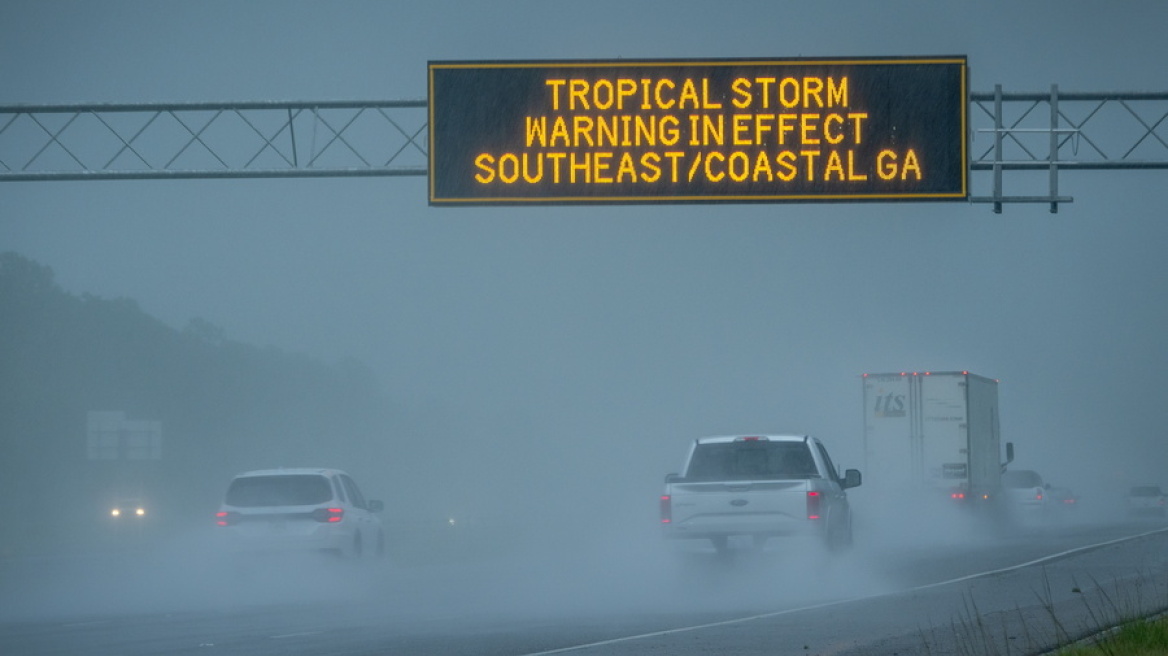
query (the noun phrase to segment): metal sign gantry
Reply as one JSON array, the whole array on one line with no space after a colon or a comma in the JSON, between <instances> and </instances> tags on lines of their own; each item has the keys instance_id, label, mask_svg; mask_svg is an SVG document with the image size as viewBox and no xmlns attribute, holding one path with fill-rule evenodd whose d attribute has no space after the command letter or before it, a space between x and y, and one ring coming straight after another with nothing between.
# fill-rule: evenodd
<instances>
[{"instance_id":1,"label":"metal sign gantry","mask_svg":"<svg viewBox=\"0 0 1168 656\"><path fill-rule=\"evenodd\" d=\"M426 175L426 100L401 100L393 101L273 102L0 106L0 181L313 177Z\"/></svg>"},{"instance_id":2,"label":"metal sign gantry","mask_svg":"<svg viewBox=\"0 0 1168 656\"><path fill-rule=\"evenodd\" d=\"M1049 203L1051 213L1057 212L1059 203L1071 202L1074 198L1059 195L1059 170L1103 170L1168 169L1168 142L1158 131L1168 134L1168 92L1086 93L1062 93L1055 84L1048 93L1004 93L1000 84L993 92L971 94L970 164L971 171L991 171L992 194L988 196L970 196L971 202L993 203L995 213L1000 213L1004 203ZM1045 195L1005 195L1002 173L1007 170L1044 172L1047 183Z\"/></svg>"},{"instance_id":3,"label":"metal sign gantry","mask_svg":"<svg viewBox=\"0 0 1168 656\"><path fill-rule=\"evenodd\" d=\"M270 102L139 104L28 105L0 106L0 181L179 179L380 176L427 176L428 159L428 102L422 99L389 101ZM969 94L969 167L971 174L988 172L990 194L968 196L971 202L990 203L999 214L1006 203L1047 203L1051 212L1074 198L1060 194L1059 173L1064 170L1168 169L1168 92L1067 93L1054 86L1046 93L1006 93L998 84L993 92ZM1017 172L1010 182L1039 188L1038 193L1009 195L1005 189L1005 171Z\"/></svg>"}]
</instances>

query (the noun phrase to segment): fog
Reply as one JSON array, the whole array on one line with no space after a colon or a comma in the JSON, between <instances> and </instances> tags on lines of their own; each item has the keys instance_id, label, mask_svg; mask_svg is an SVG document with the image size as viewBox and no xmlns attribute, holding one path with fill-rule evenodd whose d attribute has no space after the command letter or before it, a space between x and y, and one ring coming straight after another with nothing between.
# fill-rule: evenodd
<instances>
[{"instance_id":1,"label":"fog","mask_svg":"<svg viewBox=\"0 0 1168 656\"><path fill-rule=\"evenodd\" d=\"M5 567L5 620L96 620L123 614L223 613L294 608L311 609L318 622L378 614L405 623L504 619L540 621L566 617L592 617L609 622L624 615L719 612L731 616L771 608L818 603L891 591L899 586L876 546L830 556L811 538L773 540L760 551L736 542L730 555L719 555L698 540L664 544L653 527L608 526L605 534L575 541L551 536L517 536L415 526L395 539L387 559L342 560L330 555L299 553L242 555L225 551L208 532L193 531L121 551L107 551L84 556L23 559L24 569Z\"/></svg>"},{"instance_id":2,"label":"fog","mask_svg":"<svg viewBox=\"0 0 1168 656\"><path fill-rule=\"evenodd\" d=\"M659 542L656 505L663 475L680 469L689 442L706 434L807 433L824 440L838 466L863 469L861 373L966 370L1000 380L1002 438L1017 446L1015 463L1079 494L1078 522L1112 520L1131 484L1168 484L1168 404L1156 384L1168 362L1168 265L1162 255L1168 190L1162 171L1062 172L1059 188L1076 199L1051 215L1043 204L1008 206L999 216L987 204L927 203L430 208L422 178L1 183L0 248L51 269L61 290L75 297L127 299L176 332L201 319L232 341L330 367L356 362L375 378L377 414L310 416L343 428L260 446L246 431L208 436L163 424L164 459L185 453L156 494L181 500L183 512L147 540L112 543L92 530L71 538L51 510L0 530L0 558L46 558L53 566L3 583L5 596L27 595L26 613L206 608L294 599L375 599L423 614L429 610L532 613L602 608L777 604L789 600L877 593L894 584L878 565L881 549L984 539L941 517L930 525L899 523L856 488L858 550L822 567L801 567L775 546L729 563ZM19 1L0 4L0 104L97 103L425 98L427 60L969 55L972 90L1043 91L1164 91L1166 7L1081 2L842 2L803 7L764 2L574 3L99 3ZM287 577L278 563L236 578L203 547L226 483L240 470L276 466L326 466L344 469L386 507L383 517L397 553L370 575L340 563L283 565L307 578ZM85 470L85 415L79 412L48 418L61 429L63 469L40 460L19 479L48 484L49 507L74 517L89 490L82 479L57 474ZM85 407L129 412L134 420L161 420L166 402L120 397L135 407ZM26 432L9 427L0 442L14 463L34 450ZM13 483L0 483L10 497L43 499ZM975 194L989 194L988 177L972 174ZM792 584L763 587L759 570ZM307 412L288 403L268 415Z\"/></svg>"}]
</instances>

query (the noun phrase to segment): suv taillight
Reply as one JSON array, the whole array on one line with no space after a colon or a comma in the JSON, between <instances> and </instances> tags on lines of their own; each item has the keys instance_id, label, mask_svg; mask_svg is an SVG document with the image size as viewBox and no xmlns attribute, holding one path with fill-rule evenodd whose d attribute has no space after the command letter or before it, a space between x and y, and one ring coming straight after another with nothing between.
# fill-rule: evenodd
<instances>
[{"instance_id":1,"label":"suv taillight","mask_svg":"<svg viewBox=\"0 0 1168 656\"><path fill-rule=\"evenodd\" d=\"M671 523L671 495L662 495L660 498L660 513L661 523L666 524Z\"/></svg>"},{"instance_id":2,"label":"suv taillight","mask_svg":"<svg viewBox=\"0 0 1168 656\"><path fill-rule=\"evenodd\" d=\"M342 521L344 513L344 508L318 508L312 512L312 518L316 521L323 523L336 523Z\"/></svg>"},{"instance_id":3,"label":"suv taillight","mask_svg":"<svg viewBox=\"0 0 1168 656\"><path fill-rule=\"evenodd\" d=\"M811 520L816 520L821 519L822 494L817 491L809 491L807 494L807 518Z\"/></svg>"},{"instance_id":4,"label":"suv taillight","mask_svg":"<svg viewBox=\"0 0 1168 656\"><path fill-rule=\"evenodd\" d=\"M216 522L217 526L229 526L238 523L240 516L238 513L226 511L220 511L215 514Z\"/></svg>"}]
</instances>

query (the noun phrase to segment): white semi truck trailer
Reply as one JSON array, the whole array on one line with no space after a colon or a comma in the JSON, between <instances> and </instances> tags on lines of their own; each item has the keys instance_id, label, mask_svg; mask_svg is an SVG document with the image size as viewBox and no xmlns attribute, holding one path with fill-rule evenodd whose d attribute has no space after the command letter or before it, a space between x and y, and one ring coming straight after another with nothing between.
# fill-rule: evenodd
<instances>
[{"instance_id":1,"label":"white semi truck trailer","mask_svg":"<svg viewBox=\"0 0 1168 656\"><path fill-rule=\"evenodd\" d=\"M912 372L863 374L864 417L865 483L871 494L887 499L903 499L905 495L924 501L943 499L954 505L991 509L998 507L1001 493L1001 475L1006 463L1013 459L1013 444L1006 444L1006 460L1002 461L997 380L962 372Z\"/></svg>"}]
</instances>

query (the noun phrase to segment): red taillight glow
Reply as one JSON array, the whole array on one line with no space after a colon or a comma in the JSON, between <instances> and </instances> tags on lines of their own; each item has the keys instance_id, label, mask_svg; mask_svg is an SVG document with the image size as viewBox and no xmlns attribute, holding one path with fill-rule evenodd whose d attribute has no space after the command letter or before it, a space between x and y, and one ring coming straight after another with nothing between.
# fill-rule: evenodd
<instances>
[{"instance_id":1,"label":"red taillight glow","mask_svg":"<svg viewBox=\"0 0 1168 656\"><path fill-rule=\"evenodd\" d=\"M312 518L318 522L327 523L336 523L342 521L344 513L344 508L318 508L312 512Z\"/></svg>"},{"instance_id":2,"label":"red taillight glow","mask_svg":"<svg viewBox=\"0 0 1168 656\"><path fill-rule=\"evenodd\" d=\"M955 500L964 500L966 495L962 492L959 491L951 493L951 498Z\"/></svg>"},{"instance_id":3,"label":"red taillight glow","mask_svg":"<svg viewBox=\"0 0 1168 656\"><path fill-rule=\"evenodd\" d=\"M813 520L821 519L821 512L822 496L820 492L814 491L809 491L807 494L807 515L808 519Z\"/></svg>"},{"instance_id":4,"label":"red taillight glow","mask_svg":"<svg viewBox=\"0 0 1168 656\"><path fill-rule=\"evenodd\" d=\"M238 522L239 515L236 513L225 511L220 511L215 514L216 520L216 524L219 526L229 526Z\"/></svg>"},{"instance_id":5,"label":"red taillight glow","mask_svg":"<svg viewBox=\"0 0 1168 656\"><path fill-rule=\"evenodd\" d=\"M660 498L660 519L661 523L666 524L671 523L671 495L662 495Z\"/></svg>"}]
</instances>

